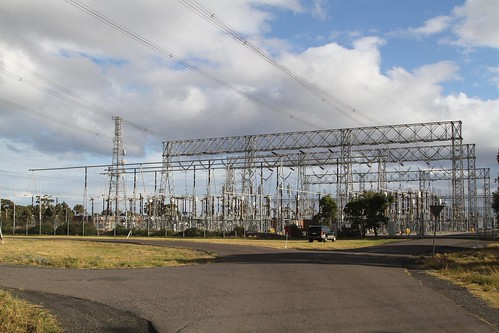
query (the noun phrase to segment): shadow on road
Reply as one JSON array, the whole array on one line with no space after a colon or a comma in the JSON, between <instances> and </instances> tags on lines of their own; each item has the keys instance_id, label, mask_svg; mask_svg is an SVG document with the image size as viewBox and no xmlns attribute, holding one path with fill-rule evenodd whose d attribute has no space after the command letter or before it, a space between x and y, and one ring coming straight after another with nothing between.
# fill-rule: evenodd
<instances>
[{"instance_id":1,"label":"shadow on road","mask_svg":"<svg viewBox=\"0 0 499 333\"><path fill-rule=\"evenodd\" d=\"M415 267L416 262L419 257L433 255L433 243L431 238L417 239L392 243L376 246L346 250L288 250L242 245L224 244L205 242L178 241L174 240L167 242L152 240L110 240L110 242L120 242L166 246L182 247L212 252L218 255L217 262L259 264L328 264L363 265L387 267ZM461 251L477 247L484 247L487 242L477 242L476 240L464 239L440 238L436 240L435 253L447 253Z\"/></svg>"},{"instance_id":2,"label":"shadow on road","mask_svg":"<svg viewBox=\"0 0 499 333\"><path fill-rule=\"evenodd\" d=\"M266 253L256 254L238 254L225 256L220 259L222 262L244 264L310 264L315 265L319 264L330 265L364 265L390 267L401 267L405 261L409 261L408 257L393 256L364 253L355 253L343 251L328 251L312 252L309 251L305 252Z\"/></svg>"},{"instance_id":3,"label":"shadow on road","mask_svg":"<svg viewBox=\"0 0 499 333\"><path fill-rule=\"evenodd\" d=\"M360 248L347 250L310 250L273 252L244 254L234 254L223 256L219 259L223 262L238 263L261 264L324 264L333 265L337 264L348 265L362 265L386 267L405 267L409 266L414 268L419 257L424 256L431 256L433 252L433 246L431 242L427 240L426 243L416 242L403 242L371 247ZM472 243L452 245L452 242L445 244L435 246L435 253L447 253L467 250L473 247Z\"/></svg>"}]
</instances>

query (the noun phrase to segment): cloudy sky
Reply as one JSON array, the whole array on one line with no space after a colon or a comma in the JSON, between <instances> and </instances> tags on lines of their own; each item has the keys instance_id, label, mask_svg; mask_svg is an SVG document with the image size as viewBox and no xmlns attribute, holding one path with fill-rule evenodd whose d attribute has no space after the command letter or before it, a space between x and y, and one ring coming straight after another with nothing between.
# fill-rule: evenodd
<instances>
[{"instance_id":1,"label":"cloudy sky","mask_svg":"<svg viewBox=\"0 0 499 333\"><path fill-rule=\"evenodd\" d=\"M211 0L191 1L159 0L137 1L109 0L1 0L0 6L0 196L9 198L37 193L51 193L67 197L81 195L82 170L32 173L28 169L103 164L111 164L114 129L113 115L124 118L123 133L128 162L161 161L162 142L170 140L407 123L463 120L464 143L476 143L477 167L492 168L492 176L497 175L495 159L499 143L496 127L499 122L499 2L495 0L376 0L332 0L328 1L270 0ZM91 178L94 193L105 192L106 179L97 174ZM293 78L305 79L314 94L298 84ZM79 184L79 190L70 190L70 184Z\"/></svg>"}]
</instances>

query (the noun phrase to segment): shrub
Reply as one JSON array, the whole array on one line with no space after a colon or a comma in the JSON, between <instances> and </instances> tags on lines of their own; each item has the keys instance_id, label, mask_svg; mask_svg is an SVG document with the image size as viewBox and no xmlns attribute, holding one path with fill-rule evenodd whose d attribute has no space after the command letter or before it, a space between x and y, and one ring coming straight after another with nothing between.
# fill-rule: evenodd
<instances>
[{"instance_id":1,"label":"shrub","mask_svg":"<svg viewBox=\"0 0 499 333\"><path fill-rule=\"evenodd\" d=\"M239 237L244 237L245 235L245 230L243 226L235 226L233 230L234 236Z\"/></svg>"},{"instance_id":2,"label":"shrub","mask_svg":"<svg viewBox=\"0 0 499 333\"><path fill-rule=\"evenodd\" d=\"M204 235L204 233L202 229L195 227L191 227L193 228L188 228L184 231L179 232L180 236L191 237L203 237Z\"/></svg>"}]
</instances>

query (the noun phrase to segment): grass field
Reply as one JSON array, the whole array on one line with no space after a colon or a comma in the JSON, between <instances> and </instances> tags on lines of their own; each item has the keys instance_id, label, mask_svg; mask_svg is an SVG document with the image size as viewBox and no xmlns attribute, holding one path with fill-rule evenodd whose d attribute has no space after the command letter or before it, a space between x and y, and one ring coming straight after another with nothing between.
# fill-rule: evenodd
<instances>
[{"instance_id":1,"label":"grass field","mask_svg":"<svg viewBox=\"0 0 499 333\"><path fill-rule=\"evenodd\" d=\"M1 244L0 263L9 264L30 265L60 268L91 269L105 269L151 267L176 266L190 264L203 263L214 259L215 255L201 251L168 247L148 246L131 244L95 242L60 239L56 241L49 238L22 239L10 237L6 239L4 244Z\"/></svg>"}]
</instances>

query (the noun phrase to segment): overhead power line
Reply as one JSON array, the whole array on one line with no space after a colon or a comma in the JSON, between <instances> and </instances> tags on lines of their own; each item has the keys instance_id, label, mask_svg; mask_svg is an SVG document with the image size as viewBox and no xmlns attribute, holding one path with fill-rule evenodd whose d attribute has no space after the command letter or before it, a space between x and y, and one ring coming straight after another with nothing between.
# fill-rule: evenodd
<instances>
[{"instance_id":1,"label":"overhead power line","mask_svg":"<svg viewBox=\"0 0 499 333\"><path fill-rule=\"evenodd\" d=\"M252 101L263 106L268 109L286 116L288 118L306 124L312 128L318 128L322 127L311 123L305 119L289 113L277 107L272 105L257 97L225 81L202 69L186 61L167 50L116 22L92 8L76 0L66 0L66 2L72 5L122 33L169 59L178 63L215 82L220 85L227 88Z\"/></svg>"},{"instance_id":2,"label":"overhead power line","mask_svg":"<svg viewBox=\"0 0 499 333\"><path fill-rule=\"evenodd\" d=\"M25 77L9 72L4 69L0 68L6 75L16 78L21 82L41 91L43 91L54 96L62 99L68 102L94 112L102 114L110 119L114 116L118 116L95 104L90 102L81 102L82 98L62 84L58 83L31 69L28 71L52 88L49 88L41 86L31 81ZM163 138L163 133L156 133L152 132L147 128L122 117L123 123L140 131ZM21 39L28 43L32 42L29 39L12 31L9 32L14 35L16 39ZM11 16L11 19L18 21L21 25L25 23L20 21L16 18ZM72 96L68 100L67 96ZM80 104L87 104L84 106ZM76 100L76 103L72 102ZM60 97L61 95L65 97Z\"/></svg>"},{"instance_id":3,"label":"overhead power line","mask_svg":"<svg viewBox=\"0 0 499 333\"><path fill-rule=\"evenodd\" d=\"M76 97L71 97L63 94L54 89L41 85L32 81L27 78L11 72L0 68L1 72L10 77L33 88L55 97L74 105L92 112L111 119L116 116L116 115L97 105L92 103L84 102L76 98L80 98L77 94L70 90L66 88L63 89L69 94ZM152 134L147 128L143 127L125 119L123 121L130 126L134 128L147 133ZM53 86L54 84L52 81L51 83Z\"/></svg>"},{"instance_id":4,"label":"overhead power line","mask_svg":"<svg viewBox=\"0 0 499 333\"><path fill-rule=\"evenodd\" d=\"M95 135L109 140L113 140L113 138L95 131L90 130L73 124L69 122L65 121L31 109L2 98L0 98L0 103L2 103L18 110L35 115L44 119L75 129Z\"/></svg>"},{"instance_id":5,"label":"overhead power line","mask_svg":"<svg viewBox=\"0 0 499 333\"><path fill-rule=\"evenodd\" d=\"M52 89L45 87L34 82L24 77L22 77L16 74L11 72L4 69L0 69L3 73L10 77L15 79L31 87L67 102L87 110L103 116L111 118L113 114L105 110L104 110L97 106L88 104L75 99L71 97L66 96Z\"/></svg>"},{"instance_id":6,"label":"overhead power line","mask_svg":"<svg viewBox=\"0 0 499 333\"><path fill-rule=\"evenodd\" d=\"M240 33L225 22L210 9L199 1L195 0L177 0L183 5L196 14L244 46L273 66L281 71L289 77L296 83L323 103L329 107L341 113L355 122L360 122L352 116L357 114L373 123L377 123L377 121L355 109L347 103L333 95L329 92L312 83L292 70L276 60L270 55L247 39Z\"/></svg>"}]
</instances>

